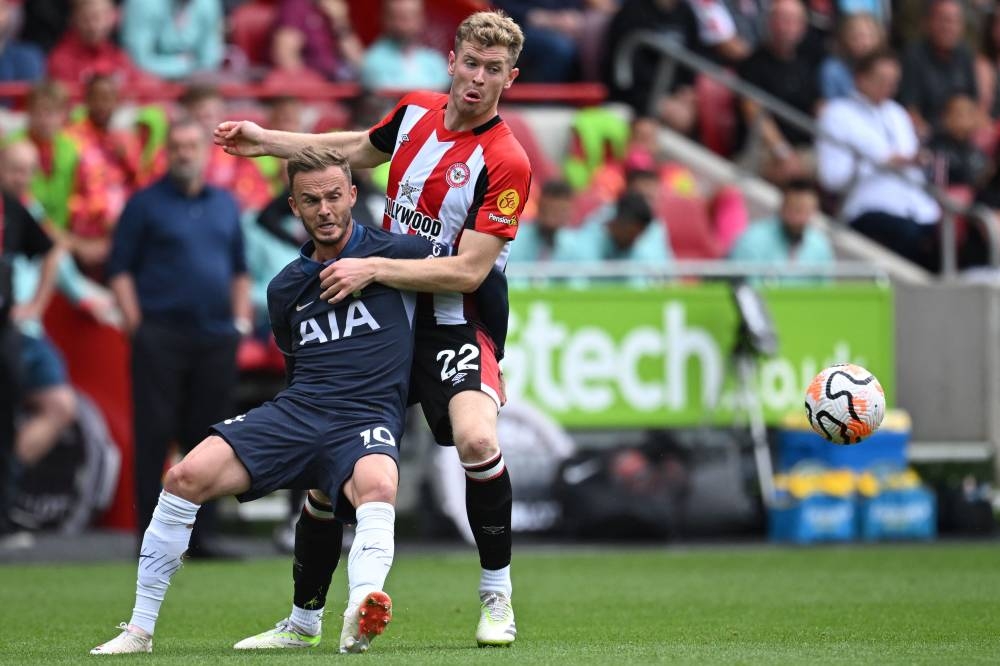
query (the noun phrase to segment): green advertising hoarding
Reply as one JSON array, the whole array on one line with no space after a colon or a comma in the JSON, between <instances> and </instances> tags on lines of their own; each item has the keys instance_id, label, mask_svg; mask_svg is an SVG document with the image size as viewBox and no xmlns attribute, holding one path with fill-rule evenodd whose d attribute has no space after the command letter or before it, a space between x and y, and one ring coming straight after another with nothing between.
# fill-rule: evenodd
<instances>
[{"instance_id":1,"label":"green advertising hoarding","mask_svg":"<svg viewBox=\"0 0 1000 666\"><path fill-rule=\"evenodd\" d=\"M535 404L566 427L651 427L733 423L735 378L731 355L739 320L730 288L722 283L666 285L641 289L601 284L583 289L556 286L512 289L510 329L503 366L509 398ZM894 393L894 323L892 293L887 285L853 284L760 288L760 292L774 320L779 346L776 356L761 360L757 380L767 420L772 424L791 411L802 410L805 387L818 371L831 363L849 361L863 365L879 378L891 405Z\"/></svg>"}]
</instances>

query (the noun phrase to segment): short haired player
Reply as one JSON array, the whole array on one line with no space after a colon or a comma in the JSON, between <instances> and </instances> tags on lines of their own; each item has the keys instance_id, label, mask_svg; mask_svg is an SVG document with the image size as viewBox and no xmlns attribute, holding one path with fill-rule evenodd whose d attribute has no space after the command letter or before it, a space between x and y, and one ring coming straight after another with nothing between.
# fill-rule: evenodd
<instances>
[{"instance_id":1,"label":"short haired player","mask_svg":"<svg viewBox=\"0 0 1000 666\"><path fill-rule=\"evenodd\" d=\"M357 195L347 160L333 151L305 149L288 160L291 208L310 236L299 257L283 269L268 285L268 305L273 333L286 358L289 385L271 401L212 427L213 432L166 474L163 490L141 545L135 605L131 619L117 637L91 650L91 655L151 652L155 624L172 575L178 570L201 502L231 494L246 502L281 488L315 488L331 501L331 515L356 524L356 536L348 559L349 598L341 640L340 652L363 652L391 619L391 600L382 590L394 555L394 508L398 479L398 443L402 435L412 356L414 294L375 283L334 304L321 298L320 271L338 261L362 257L421 258L449 253L447 247L416 236L403 236L355 224L350 214Z\"/></svg>"},{"instance_id":2,"label":"short haired player","mask_svg":"<svg viewBox=\"0 0 1000 666\"><path fill-rule=\"evenodd\" d=\"M475 290L495 265L503 269L530 188L531 170L526 154L498 114L499 98L519 74L515 64L524 42L521 28L502 12L484 11L472 14L459 25L448 63L452 81L449 93L408 93L382 121L367 131L304 134L265 130L250 121L224 122L215 131L216 142L235 155L287 155L305 145L321 145L342 151L357 169L391 161L383 227L396 233L421 235L452 247L452 256L431 262L371 258L340 261L322 271L324 297L335 303L373 282L420 291L411 395L420 402L438 444L455 445L467 477L467 513L480 555L480 616L475 638L480 645L509 645L517 636L511 599L511 481L500 451L496 428L498 410L503 400L496 346L486 333L467 294ZM316 515L324 509L307 506L296 529L296 561L303 561L295 592L295 608L314 597L299 580L311 580L319 591L337 564L319 556L306 541L319 543L336 539L333 526L321 528ZM242 641L237 647L296 647L303 643L272 631ZM315 630L322 609L313 604ZM305 638L319 635L295 631Z\"/></svg>"}]
</instances>

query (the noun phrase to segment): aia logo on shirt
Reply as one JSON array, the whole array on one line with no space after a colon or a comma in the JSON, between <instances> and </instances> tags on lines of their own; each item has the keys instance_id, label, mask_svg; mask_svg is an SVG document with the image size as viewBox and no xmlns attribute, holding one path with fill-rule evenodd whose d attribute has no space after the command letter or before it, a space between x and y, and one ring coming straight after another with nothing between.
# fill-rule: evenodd
<instances>
[{"instance_id":1,"label":"aia logo on shirt","mask_svg":"<svg viewBox=\"0 0 1000 666\"><path fill-rule=\"evenodd\" d=\"M456 188L465 186L469 179L471 174L470 168L464 162L458 162L449 166L446 172L446 181L451 188Z\"/></svg>"}]
</instances>

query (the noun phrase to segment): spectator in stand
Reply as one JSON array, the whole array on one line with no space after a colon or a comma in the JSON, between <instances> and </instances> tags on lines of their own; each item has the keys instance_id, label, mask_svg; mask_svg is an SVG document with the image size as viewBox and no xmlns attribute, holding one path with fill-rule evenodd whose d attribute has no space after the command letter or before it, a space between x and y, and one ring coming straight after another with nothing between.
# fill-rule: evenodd
<instances>
[{"instance_id":1,"label":"spectator in stand","mask_svg":"<svg viewBox=\"0 0 1000 666\"><path fill-rule=\"evenodd\" d=\"M361 66L361 83L367 90L404 90L423 89L444 91L451 85L447 60L443 54L421 43L426 31L426 21L423 0L382 0L382 35L366 50Z\"/></svg>"},{"instance_id":2,"label":"spectator in stand","mask_svg":"<svg viewBox=\"0 0 1000 666\"><path fill-rule=\"evenodd\" d=\"M16 4L8 0L0 0L0 82L11 81L36 81L44 77L45 67L45 55L39 47L33 44L19 41L15 39L17 30L16 11Z\"/></svg>"},{"instance_id":3,"label":"spectator in stand","mask_svg":"<svg viewBox=\"0 0 1000 666\"><path fill-rule=\"evenodd\" d=\"M967 237L964 244L960 249L959 266L965 266L984 265L988 263L989 255L989 238L978 225L970 224L967 228ZM994 214L1000 218L1000 161L996 155L990 166L988 178L975 192L975 202L992 210Z\"/></svg>"},{"instance_id":4,"label":"spectator in stand","mask_svg":"<svg viewBox=\"0 0 1000 666\"><path fill-rule=\"evenodd\" d=\"M143 77L126 52L115 44L112 37L117 18L117 10L111 0L76 0L73 4L70 29L57 44L49 56L48 71L51 78L70 84L84 84L97 74L117 77L122 83L136 83Z\"/></svg>"},{"instance_id":5,"label":"spectator in stand","mask_svg":"<svg viewBox=\"0 0 1000 666\"><path fill-rule=\"evenodd\" d=\"M588 186L588 191L596 194L606 202L615 202L632 183L635 174L639 174L641 181L648 181L651 175L653 181L651 185L664 192L680 196L697 196L697 184L693 172L684 165L666 158L659 145L660 126L654 119L639 116L632 120L630 137L622 160L609 159L596 170Z\"/></svg>"},{"instance_id":6,"label":"spectator in stand","mask_svg":"<svg viewBox=\"0 0 1000 666\"><path fill-rule=\"evenodd\" d=\"M938 185L951 188L958 187L969 188L970 192L982 185L989 174L989 158L975 143L974 138L980 123L979 109L975 101L964 95L957 95L946 101L939 129L935 131L927 147L933 156L934 174Z\"/></svg>"},{"instance_id":7,"label":"spectator in stand","mask_svg":"<svg viewBox=\"0 0 1000 666\"><path fill-rule=\"evenodd\" d=\"M17 199L32 216L52 235L54 231L45 218L44 210L34 197L31 190L32 179L38 168L38 154L34 145L26 139L20 139L5 145L0 153L0 190ZM72 304L98 321L116 327L120 325L120 315L109 290L80 273L71 256L65 252L61 255L56 287ZM24 295L20 285L17 292ZM36 282L39 276L30 278Z\"/></svg>"},{"instance_id":8,"label":"spectator in stand","mask_svg":"<svg viewBox=\"0 0 1000 666\"><path fill-rule=\"evenodd\" d=\"M169 442L175 438L186 453L200 441L211 424L230 416L237 379L236 354L239 335L252 332L249 286L237 204L228 192L206 184L203 177L211 138L195 120L185 119L173 123L167 134L168 175L130 198L115 230L108 275L123 314L125 330L132 340L132 383L134 412L137 525L147 525L157 501ZM194 532L189 556L212 556L220 554L206 539L211 521L199 520ZM203 506L199 518L211 518L212 509Z\"/></svg>"},{"instance_id":9,"label":"spectator in stand","mask_svg":"<svg viewBox=\"0 0 1000 666\"><path fill-rule=\"evenodd\" d=\"M71 13L72 0L28 0L19 3L23 11L22 27L20 35L23 40L37 46L47 53L51 51L67 30Z\"/></svg>"},{"instance_id":10,"label":"spectator in stand","mask_svg":"<svg viewBox=\"0 0 1000 666\"><path fill-rule=\"evenodd\" d=\"M980 107L985 117L994 120L1000 119L1000 72L1000 11L994 10L983 29L980 49L975 62L977 87L980 97Z\"/></svg>"},{"instance_id":11,"label":"spectator in stand","mask_svg":"<svg viewBox=\"0 0 1000 666\"><path fill-rule=\"evenodd\" d=\"M205 173L206 183L227 190L234 194L242 210L261 210L272 198L270 185L261 172L255 161L234 156L227 153L220 147L212 145L210 149ZM186 112L203 127L209 135L219 123L225 120L225 101L218 89L213 86L200 84L189 87L180 99L180 103Z\"/></svg>"},{"instance_id":12,"label":"spectator in stand","mask_svg":"<svg viewBox=\"0 0 1000 666\"><path fill-rule=\"evenodd\" d=\"M352 28L348 0L281 0L278 9L278 19L272 43L272 62L275 68L288 72L312 71L331 81L355 81L364 53L364 46Z\"/></svg>"},{"instance_id":13,"label":"spectator in stand","mask_svg":"<svg viewBox=\"0 0 1000 666\"><path fill-rule=\"evenodd\" d=\"M819 266L832 264L835 260L832 244L826 234L816 226L815 219L818 212L818 197L812 182L793 179L784 185L782 202L777 216L752 222L736 240L729 253L729 258L736 261L767 264L772 266L803 265ZM798 282L794 277L783 281Z\"/></svg>"},{"instance_id":14,"label":"spectator in stand","mask_svg":"<svg viewBox=\"0 0 1000 666\"><path fill-rule=\"evenodd\" d=\"M43 81L36 84L29 93L27 99L27 124L26 135L38 151L40 168L32 180L32 192L45 211L45 215L58 232L68 232L70 219L70 202L76 190L79 161L79 151L76 142L66 130L69 100L64 85L54 81Z\"/></svg>"},{"instance_id":15,"label":"spectator in stand","mask_svg":"<svg viewBox=\"0 0 1000 666\"><path fill-rule=\"evenodd\" d=\"M113 130L111 126L112 117L118 108L118 84L112 75L97 74L86 83L86 115L67 129L68 134L76 140L79 157L75 191L69 203L69 229L68 240L71 251L84 273L95 280L102 281L104 265L110 251L111 233L127 200L138 185L140 155L141 149L136 134L126 130Z\"/></svg>"},{"instance_id":16,"label":"spectator in stand","mask_svg":"<svg viewBox=\"0 0 1000 666\"><path fill-rule=\"evenodd\" d=\"M0 547L27 546L31 543L10 541L15 532L9 520L9 511L18 482L20 468L15 449L15 413L24 396L21 377L24 360L22 345L24 337L17 323L40 317L54 284L56 252L52 242L41 227L15 198L3 193L0 202L3 224L0 230ZM32 257L45 257L43 279L38 282L31 303L14 304L15 286L13 264L17 255Z\"/></svg>"},{"instance_id":17,"label":"spectator in stand","mask_svg":"<svg viewBox=\"0 0 1000 666\"><path fill-rule=\"evenodd\" d=\"M944 104L952 96L960 94L969 96L978 102L979 98L972 52L964 42L964 28L963 5L957 0L932 0L927 12L924 39L913 45L906 51L903 61L903 76L899 94L900 101L913 118L919 137L926 140L938 125Z\"/></svg>"},{"instance_id":18,"label":"spectator in stand","mask_svg":"<svg viewBox=\"0 0 1000 666\"><path fill-rule=\"evenodd\" d=\"M222 62L224 51L224 21L220 0L125 0L122 9L121 40L133 61L142 70L160 78L175 80L188 78L194 75L216 72Z\"/></svg>"},{"instance_id":19,"label":"spectator in stand","mask_svg":"<svg viewBox=\"0 0 1000 666\"><path fill-rule=\"evenodd\" d=\"M706 46L713 47L723 62L739 62L748 57L756 47L760 37L756 17L761 10L757 0L738 1L724 0L688 0L698 20L701 43Z\"/></svg>"},{"instance_id":20,"label":"spectator in stand","mask_svg":"<svg viewBox=\"0 0 1000 666\"><path fill-rule=\"evenodd\" d=\"M634 32L652 30L672 36L689 49L698 50L700 42L698 21L690 5L684 0L624 0L621 8L610 21L605 38L606 44L604 70L604 79L608 86L612 100L627 103L638 115L648 115L658 119L669 127L683 134L689 134L694 130L697 117L694 88L694 74L686 68L678 67L670 88L664 91L652 91L656 72L656 59L647 52L636 52L632 62L633 81L630 86L624 87L618 84L615 77L615 59L623 40Z\"/></svg>"},{"instance_id":21,"label":"spectator in stand","mask_svg":"<svg viewBox=\"0 0 1000 666\"><path fill-rule=\"evenodd\" d=\"M535 220L521 222L517 243L511 245L511 253L508 259L508 263L536 262L547 261L555 256L560 236L571 218L573 199L573 190L567 182L560 180L553 180L543 184L538 204Z\"/></svg>"},{"instance_id":22,"label":"spectator in stand","mask_svg":"<svg viewBox=\"0 0 1000 666\"><path fill-rule=\"evenodd\" d=\"M894 101L900 78L900 66L895 56L884 50L863 57L855 66L856 95L831 101L823 110L818 121L820 136L817 147L818 175L822 186L829 191L844 195L841 215L854 229L931 271L937 266L935 239L941 211L937 203L924 189L925 177L918 164L920 145L913 122L902 106Z\"/></svg>"},{"instance_id":23,"label":"spectator in stand","mask_svg":"<svg viewBox=\"0 0 1000 666\"><path fill-rule=\"evenodd\" d=\"M492 5L508 13L524 29L525 45L518 62L521 73L518 79L523 82L546 83L558 83L574 81L579 77L579 62L580 40L584 33L586 23L597 18L591 14L610 14L618 9L618 0L495 0Z\"/></svg>"},{"instance_id":24,"label":"spectator in stand","mask_svg":"<svg viewBox=\"0 0 1000 666\"><path fill-rule=\"evenodd\" d=\"M614 205L600 210L593 215L577 229L564 231L560 236L553 259L559 261L585 262L606 261L627 261L639 264L665 265L673 261L665 224L654 218L653 211L646 195L636 190L625 191Z\"/></svg>"},{"instance_id":25,"label":"spectator in stand","mask_svg":"<svg viewBox=\"0 0 1000 666\"><path fill-rule=\"evenodd\" d=\"M61 247L56 247L41 258L30 259L24 255L16 257L14 265L15 313L27 312L13 315L21 333L21 375L23 396L15 446L16 459L22 468L34 467L54 447L62 433L75 419L77 407L76 395L69 381L66 365L61 353L45 333L42 323L42 316L52 293L51 288L59 279L65 259L68 266L73 266ZM45 296L41 303L39 296L44 292Z\"/></svg>"},{"instance_id":26,"label":"spectator in stand","mask_svg":"<svg viewBox=\"0 0 1000 666\"><path fill-rule=\"evenodd\" d=\"M881 25L872 14L865 13L857 13L843 16L838 27L836 51L822 62L820 70L820 86L823 99L828 100L846 96L854 93L854 84L852 67L860 58L884 47L884 37Z\"/></svg>"},{"instance_id":27,"label":"spectator in stand","mask_svg":"<svg viewBox=\"0 0 1000 666\"><path fill-rule=\"evenodd\" d=\"M821 98L818 83L819 63L811 54L805 39L807 31L806 12L801 0L773 0L768 15L769 37L740 67L740 75L749 83L780 99L795 109L812 116ZM753 100L742 99L743 118L748 132L745 161L768 181L781 184L790 180L811 177L814 171L814 159L811 149L812 138L810 134L779 118L773 116Z\"/></svg>"}]
</instances>

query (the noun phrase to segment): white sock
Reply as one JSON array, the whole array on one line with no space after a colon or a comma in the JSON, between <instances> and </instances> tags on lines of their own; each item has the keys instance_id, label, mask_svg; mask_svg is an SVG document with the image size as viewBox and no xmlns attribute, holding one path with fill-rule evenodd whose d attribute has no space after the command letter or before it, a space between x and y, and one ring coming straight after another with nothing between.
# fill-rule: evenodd
<instances>
[{"instance_id":1,"label":"white sock","mask_svg":"<svg viewBox=\"0 0 1000 666\"><path fill-rule=\"evenodd\" d=\"M355 536L348 558L349 599L348 606L357 606L369 592L382 590L392 564L394 553L394 508L391 504L383 502L367 502L356 508L357 523L355 530Z\"/></svg>"},{"instance_id":2,"label":"white sock","mask_svg":"<svg viewBox=\"0 0 1000 666\"><path fill-rule=\"evenodd\" d=\"M317 609L303 609L298 607L293 604L290 619L293 624L304 633L315 636L320 634L323 608Z\"/></svg>"},{"instance_id":3,"label":"white sock","mask_svg":"<svg viewBox=\"0 0 1000 666\"><path fill-rule=\"evenodd\" d=\"M140 627L149 634L153 635L159 611L172 576L181 566L181 557L187 549L196 515L200 506L162 490L151 521L144 534L139 559L135 604L130 624Z\"/></svg>"},{"instance_id":4,"label":"white sock","mask_svg":"<svg viewBox=\"0 0 1000 666\"><path fill-rule=\"evenodd\" d=\"M500 570L494 570L482 569L479 590L481 594L485 592L496 592L505 594L509 599L512 594L512 584L510 574L510 564Z\"/></svg>"}]
</instances>

